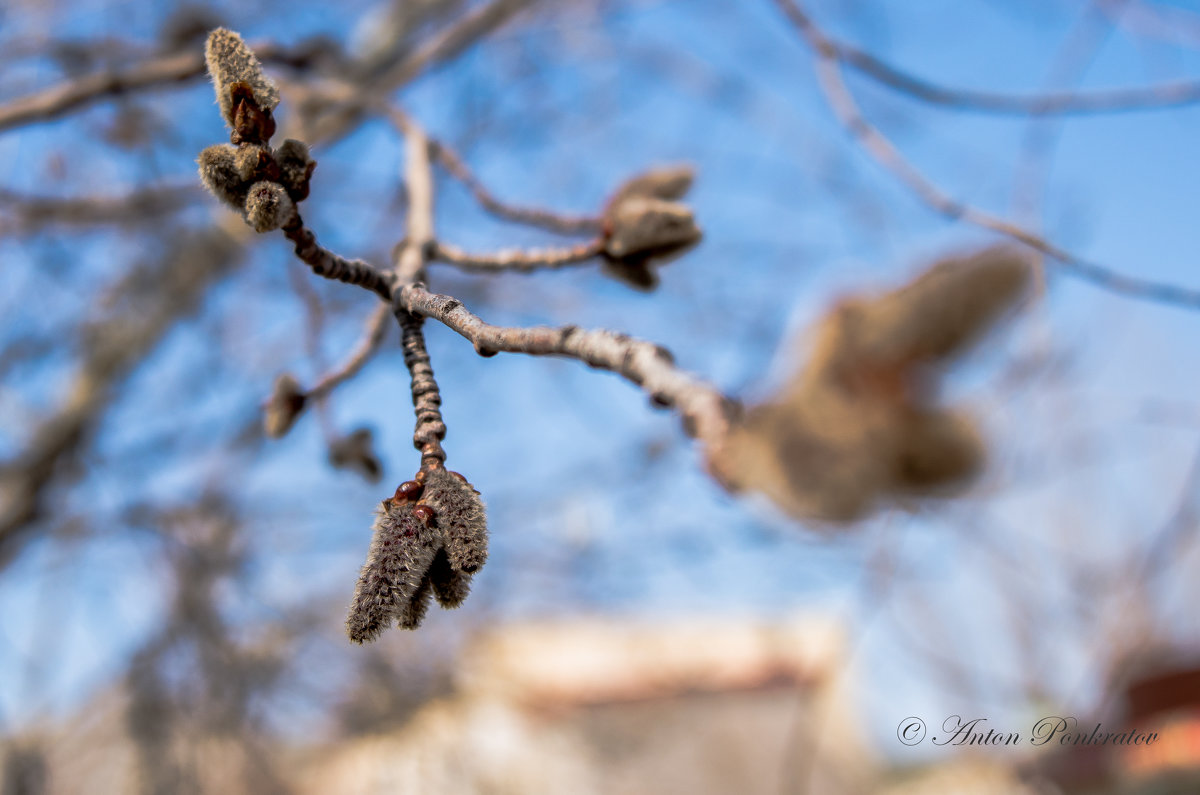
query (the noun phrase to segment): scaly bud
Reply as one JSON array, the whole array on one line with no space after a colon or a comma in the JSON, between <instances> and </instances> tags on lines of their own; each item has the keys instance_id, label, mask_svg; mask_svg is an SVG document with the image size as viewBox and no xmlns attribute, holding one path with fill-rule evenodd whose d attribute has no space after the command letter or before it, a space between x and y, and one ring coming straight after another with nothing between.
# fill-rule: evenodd
<instances>
[{"instance_id":1,"label":"scaly bud","mask_svg":"<svg viewBox=\"0 0 1200 795\"><path fill-rule=\"evenodd\" d=\"M702 236L691 211L684 204L658 199L636 196L622 201L613 208L607 217L612 227L604 246L606 253L614 259L669 256L697 243Z\"/></svg>"}]
</instances>

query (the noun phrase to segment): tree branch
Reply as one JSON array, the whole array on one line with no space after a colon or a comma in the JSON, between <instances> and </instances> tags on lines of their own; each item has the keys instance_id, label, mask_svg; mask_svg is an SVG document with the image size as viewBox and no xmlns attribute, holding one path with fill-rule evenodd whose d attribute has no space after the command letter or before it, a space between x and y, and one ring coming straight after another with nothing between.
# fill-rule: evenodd
<instances>
[{"instance_id":1,"label":"tree branch","mask_svg":"<svg viewBox=\"0 0 1200 795\"><path fill-rule=\"evenodd\" d=\"M482 184L456 152L443 142L431 141L431 150L434 157L451 176L463 183L486 211L504 220L540 228L563 235L595 235L600 233L603 223L600 217L562 214L538 208L519 207L500 201Z\"/></svg>"},{"instance_id":2,"label":"tree branch","mask_svg":"<svg viewBox=\"0 0 1200 795\"><path fill-rule=\"evenodd\" d=\"M597 239L569 247L526 250L510 249L488 254L469 253L448 244L435 242L431 258L451 265L461 270L476 272L490 272L507 271L530 272L543 269L556 269L584 263L600 255L604 250L604 241Z\"/></svg>"},{"instance_id":3,"label":"tree branch","mask_svg":"<svg viewBox=\"0 0 1200 795\"><path fill-rule=\"evenodd\" d=\"M303 220L297 212L283 230L288 239L294 243L296 256L311 267L315 274L326 278L360 286L372 291L385 300L391 300L391 275L375 268L362 260L348 260L321 246L317 241L314 233L305 226Z\"/></svg>"},{"instance_id":4,"label":"tree branch","mask_svg":"<svg viewBox=\"0 0 1200 795\"><path fill-rule=\"evenodd\" d=\"M1077 115L1169 109L1200 102L1200 80L1183 80L1148 86L1090 91L1054 92L1024 95L945 87L906 72L855 46L834 39L823 33L800 7L788 0L777 0L784 13L807 37L814 36L820 39L829 56L892 89L929 104L960 110L1007 115Z\"/></svg>"},{"instance_id":5,"label":"tree branch","mask_svg":"<svg viewBox=\"0 0 1200 795\"><path fill-rule=\"evenodd\" d=\"M552 355L578 359L593 367L617 373L645 390L655 405L676 410L682 415L687 433L705 442L712 442L724 436L735 408L734 403L713 387L674 366L673 356L665 348L618 333L605 330L583 331L576 326L515 328L488 324L465 308L461 302L449 296L431 293L421 284L399 286L396 298L398 304L413 313L436 319L472 342L483 356L503 351L545 356Z\"/></svg>"},{"instance_id":6,"label":"tree branch","mask_svg":"<svg viewBox=\"0 0 1200 795\"><path fill-rule=\"evenodd\" d=\"M428 139L421 127L396 110L391 117L405 134L405 154L404 177L409 202L406 224L406 237L397 256L393 273L397 284L409 284L424 277L427 260L434 246L433 182ZM440 412L440 391L432 369L422 330L423 318L395 305L394 294L390 296L395 316L400 326L405 364L410 372L412 398L416 420L413 436L414 445L421 453L421 471L442 467L447 456L440 442L445 438L446 428Z\"/></svg>"},{"instance_id":7,"label":"tree branch","mask_svg":"<svg viewBox=\"0 0 1200 795\"><path fill-rule=\"evenodd\" d=\"M153 57L124 69L106 71L73 79L14 100L0 107L0 131L32 123L50 121L90 103L139 90L181 84L202 76L206 72L203 52L189 52ZM268 42L255 43L254 49L261 60L299 64L305 60L289 50Z\"/></svg>"},{"instance_id":8,"label":"tree branch","mask_svg":"<svg viewBox=\"0 0 1200 795\"><path fill-rule=\"evenodd\" d=\"M369 318L366 327L366 332L346 361L331 372L321 377L306 393L307 398L316 400L327 397L337 387L356 376L380 348L390 325L391 310L386 304L380 304Z\"/></svg>"}]
</instances>

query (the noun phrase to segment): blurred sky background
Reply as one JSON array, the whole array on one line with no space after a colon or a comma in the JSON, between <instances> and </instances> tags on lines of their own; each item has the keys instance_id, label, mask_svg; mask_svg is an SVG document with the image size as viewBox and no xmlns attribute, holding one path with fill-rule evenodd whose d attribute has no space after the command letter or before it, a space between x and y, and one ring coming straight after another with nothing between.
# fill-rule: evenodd
<instances>
[{"instance_id":1,"label":"blurred sky background","mask_svg":"<svg viewBox=\"0 0 1200 795\"><path fill-rule=\"evenodd\" d=\"M1198 313L1118 296L1050 269L1047 294L954 373L946 391L982 417L992 453L989 474L963 498L887 512L848 531L795 523L754 499L733 499L711 481L676 419L623 380L572 362L508 355L482 359L457 335L433 323L425 329L442 390L450 468L466 473L489 504L492 556L463 611L434 611L408 644L496 621L593 613L633 617L831 613L847 621L865 728L883 747L904 715L971 713L1024 726L1037 701L1011 699L1032 680L1046 702L1086 711L1101 695L1108 650L1125 640L1095 633L1127 601L1117 589L1095 597L1074 578L1122 565L1195 494L1187 475L1200 445ZM801 361L804 331L841 294L899 284L932 258L999 239L933 213L853 145L818 93L811 52L770 1L635 1L544 6L402 90L400 103L436 136L455 144L491 191L514 202L589 213L628 175L658 163L691 162L699 171L690 199L706 237L697 249L663 269L657 292L639 294L591 269L478 278L435 267L430 280L495 324L609 327L668 346L683 367L750 401L764 396ZM37 536L0 576L0 727L68 713L114 679L163 616L163 578L151 534L127 518L130 507L155 498L170 502L226 482L246 522L251 571L218 595L223 613L248 628L300 604L323 605L323 622L336 630L366 549L374 505L416 469L407 374L395 345L334 396L331 417L340 430L371 426L387 473L379 485L329 467L317 417L305 416L287 437L230 454L227 442L253 421L277 374L287 369L308 383L322 372L305 347L305 309L289 286L290 246L275 234L253 240L245 266L211 293L197 318L179 326L131 377L87 460L87 476L55 500L87 526L74 535ZM1200 106L1040 119L932 108L851 72L848 82L867 113L917 166L950 194L1040 230L1057 243L1121 272L1197 288ZM1059 0L823 0L809 8L827 31L939 84L1016 93L1145 85L1200 76L1200 3L1139 0L1108 5ZM199 149L227 138L207 83L195 82L131 99L161 134L125 151L88 138L118 122L121 103L97 103L74 117L0 133L2 189L36 196L119 193L150 181L193 181ZM385 122L372 122L314 154L319 163L304 216L323 242L339 253L381 261L402 234L401 139ZM66 324L131 260L156 256L116 230L51 228L4 244L3 332L13 337ZM112 37L154 50L173 3L11 2L0 13L0 100L62 80L62 60L47 50L20 56L22 43ZM317 34L364 49L386 19L386 3L346 0L264 12L221 1L205 6L247 38L292 43ZM2 375L0 455L8 457L63 387L70 352L53 350ZM488 218L458 183L438 179L438 235L472 251L553 242L547 235ZM1168 576L1153 600L1154 636L1200 652L1194 580ZM331 365L353 346L374 299L342 285L313 284L332 308L319 353ZM351 664L358 647L299 648L292 662L314 682ZM274 723L302 734L323 720L315 699L299 695L273 712ZM178 216L199 225L228 210L202 198ZM946 658L974 673L965 692L944 674ZM1026 148L1040 135L1048 142L1030 178ZM1088 57L1060 74L1073 46ZM1198 561L1172 560L1179 574ZM276 116L288 119L287 90ZM1008 377L1025 360L1032 373Z\"/></svg>"}]
</instances>

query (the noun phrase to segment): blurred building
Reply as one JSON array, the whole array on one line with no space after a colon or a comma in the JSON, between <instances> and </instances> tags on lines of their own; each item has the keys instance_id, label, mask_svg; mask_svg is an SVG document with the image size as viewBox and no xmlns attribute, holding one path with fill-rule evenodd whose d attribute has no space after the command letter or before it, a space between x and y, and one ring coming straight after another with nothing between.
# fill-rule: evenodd
<instances>
[{"instance_id":1,"label":"blurred building","mask_svg":"<svg viewBox=\"0 0 1200 795\"><path fill-rule=\"evenodd\" d=\"M872 768L856 730L854 712L844 687L845 646L840 626L822 619L770 624L728 621L640 623L581 621L502 627L478 639L462 657L457 695L431 703L401 730L344 746L312 765L301 791L308 793L533 793L703 795L707 793L866 792Z\"/></svg>"}]
</instances>

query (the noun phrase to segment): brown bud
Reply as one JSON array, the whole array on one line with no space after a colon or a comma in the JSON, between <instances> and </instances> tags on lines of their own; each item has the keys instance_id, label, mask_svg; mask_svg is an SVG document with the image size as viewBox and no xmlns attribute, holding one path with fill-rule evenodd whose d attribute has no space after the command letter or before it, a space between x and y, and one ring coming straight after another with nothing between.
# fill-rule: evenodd
<instances>
[{"instance_id":1,"label":"brown bud","mask_svg":"<svg viewBox=\"0 0 1200 795\"><path fill-rule=\"evenodd\" d=\"M334 467L354 471L370 482L376 482L382 477L382 465L373 448L373 434L369 428L360 428L347 435L334 440L329 447L328 460Z\"/></svg>"},{"instance_id":2,"label":"brown bud","mask_svg":"<svg viewBox=\"0 0 1200 795\"><path fill-rule=\"evenodd\" d=\"M603 272L633 288L644 291L651 291L659 285L659 279L657 273L645 260L637 261L630 261L620 260L604 257L602 261Z\"/></svg>"},{"instance_id":3,"label":"brown bud","mask_svg":"<svg viewBox=\"0 0 1200 795\"><path fill-rule=\"evenodd\" d=\"M236 82L230 88L230 92L233 111L231 142L235 144L265 144L273 135L277 127L271 112L260 107L249 84L242 82Z\"/></svg>"},{"instance_id":4,"label":"brown bud","mask_svg":"<svg viewBox=\"0 0 1200 795\"><path fill-rule=\"evenodd\" d=\"M435 514L434 510L427 505L423 504L416 504L413 509L413 515L427 526L434 520Z\"/></svg>"},{"instance_id":5,"label":"brown bud","mask_svg":"<svg viewBox=\"0 0 1200 795\"><path fill-rule=\"evenodd\" d=\"M423 489L423 485L417 481L411 480L402 483L398 486L392 498L393 501L399 504L414 502L420 497Z\"/></svg>"},{"instance_id":6,"label":"brown bud","mask_svg":"<svg viewBox=\"0 0 1200 795\"><path fill-rule=\"evenodd\" d=\"M665 257L677 254L697 243L702 236L690 209L679 203L658 199L635 196L620 202L611 209L608 217L612 223L611 233L605 241L605 252L614 259Z\"/></svg>"},{"instance_id":7,"label":"brown bud","mask_svg":"<svg viewBox=\"0 0 1200 795\"><path fill-rule=\"evenodd\" d=\"M280 438L288 432L306 405L307 396L291 374L283 373L276 378L272 392L265 407L264 420L264 431L270 438Z\"/></svg>"}]
</instances>

